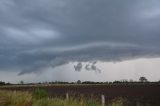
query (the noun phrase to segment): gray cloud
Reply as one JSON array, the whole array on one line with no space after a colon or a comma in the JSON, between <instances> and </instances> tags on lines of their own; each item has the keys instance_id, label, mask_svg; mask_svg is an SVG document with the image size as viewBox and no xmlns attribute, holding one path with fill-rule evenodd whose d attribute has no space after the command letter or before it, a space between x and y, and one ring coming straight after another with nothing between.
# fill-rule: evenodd
<instances>
[{"instance_id":1,"label":"gray cloud","mask_svg":"<svg viewBox=\"0 0 160 106\"><path fill-rule=\"evenodd\" d=\"M82 67L82 63L79 62L76 66L75 64L74 67L75 71L81 71Z\"/></svg>"},{"instance_id":2,"label":"gray cloud","mask_svg":"<svg viewBox=\"0 0 160 106\"><path fill-rule=\"evenodd\" d=\"M137 58L148 57L159 57L160 51L159 43L160 37L160 32L158 28L160 27L160 13L159 0L149 1L151 0L136 0L132 1L124 0L121 1L117 0L116 1L110 0L81 0L77 1L71 0L33 0L35 1L29 0L0 0L0 5L0 70L21 70L20 75L29 72L34 72L38 71L43 70L48 67L55 67L72 62L80 62L107 61L120 61ZM100 70L93 64L89 66L93 70Z\"/></svg>"},{"instance_id":3,"label":"gray cloud","mask_svg":"<svg viewBox=\"0 0 160 106\"><path fill-rule=\"evenodd\" d=\"M87 64L86 63L85 69L89 71L94 71L100 73L101 73L101 71L98 67L97 69L96 62L97 64L96 60L95 62Z\"/></svg>"}]
</instances>

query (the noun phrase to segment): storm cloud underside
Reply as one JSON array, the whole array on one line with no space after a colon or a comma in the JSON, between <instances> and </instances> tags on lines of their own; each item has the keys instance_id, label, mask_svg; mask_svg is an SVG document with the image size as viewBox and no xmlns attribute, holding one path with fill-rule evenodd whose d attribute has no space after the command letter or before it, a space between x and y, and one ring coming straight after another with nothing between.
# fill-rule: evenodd
<instances>
[{"instance_id":1,"label":"storm cloud underside","mask_svg":"<svg viewBox=\"0 0 160 106\"><path fill-rule=\"evenodd\" d=\"M133 0L135 1L127 0L75 0L22 0L1 0L0 5L0 70L7 71L18 70L22 72L18 74L20 75L25 73L32 72L42 71L46 68L51 67L55 67L70 63L71 62L78 62L77 67L75 64L74 68L80 70L81 66L81 62L93 63L89 65L83 66L87 70L99 70L94 64L97 61L110 61L112 62L117 61L121 61L138 58L159 57L160 53L160 29L159 31L160 23L160 6L159 8L160 0Z\"/></svg>"}]
</instances>

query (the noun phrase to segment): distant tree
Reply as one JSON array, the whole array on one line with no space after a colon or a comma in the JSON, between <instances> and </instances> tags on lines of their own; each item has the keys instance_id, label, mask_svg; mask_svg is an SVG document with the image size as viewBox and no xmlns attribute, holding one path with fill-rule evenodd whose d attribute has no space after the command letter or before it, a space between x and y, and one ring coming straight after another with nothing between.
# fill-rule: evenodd
<instances>
[{"instance_id":1,"label":"distant tree","mask_svg":"<svg viewBox=\"0 0 160 106\"><path fill-rule=\"evenodd\" d=\"M9 82L7 82L6 85L11 85L11 83Z\"/></svg>"},{"instance_id":2,"label":"distant tree","mask_svg":"<svg viewBox=\"0 0 160 106\"><path fill-rule=\"evenodd\" d=\"M20 84L24 84L24 80L23 82L21 79Z\"/></svg>"},{"instance_id":3,"label":"distant tree","mask_svg":"<svg viewBox=\"0 0 160 106\"><path fill-rule=\"evenodd\" d=\"M78 79L77 84L81 84L81 80L79 80Z\"/></svg>"},{"instance_id":4,"label":"distant tree","mask_svg":"<svg viewBox=\"0 0 160 106\"><path fill-rule=\"evenodd\" d=\"M121 83L121 81L119 81L115 80L115 81L112 82L114 83Z\"/></svg>"},{"instance_id":5,"label":"distant tree","mask_svg":"<svg viewBox=\"0 0 160 106\"><path fill-rule=\"evenodd\" d=\"M0 86L6 85L5 84L5 82L1 81L0 82Z\"/></svg>"},{"instance_id":6,"label":"distant tree","mask_svg":"<svg viewBox=\"0 0 160 106\"><path fill-rule=\"evenodd\" d=\"M145 77L140 77L139 80L141 82L148 82L147 78Z\"/></svg>"},{"instance_id":7,"label":"distant tree","mask_svg":"<svg viewBox=\"0 0 160 106\"><path fill-rule=\"evenodd\" d=\"M126 83L128 83L128 80L127 79L123 79L119 82Z\"/></svg>"}]
</instances>

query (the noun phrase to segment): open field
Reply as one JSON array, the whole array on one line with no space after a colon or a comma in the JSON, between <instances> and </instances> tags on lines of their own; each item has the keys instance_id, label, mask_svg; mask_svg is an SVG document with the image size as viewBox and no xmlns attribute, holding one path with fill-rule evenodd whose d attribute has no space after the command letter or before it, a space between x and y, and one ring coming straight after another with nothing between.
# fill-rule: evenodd
<instances>
[{"instance_id":1,"label":"open field","mask_svg":"<svg viewBox=\"0 0 160 106\"><path fill-rule=\"evenodd\" d=\"M94 85L83 85L79 84L67 85L51 85L43 86L45 85L24 86L6 86L0 88L0 89L12 91L16 90L21 91L28 91L32 93L34 91L38 88L41 88L46 90L48 94L48 97L53 98L58 98L65 99L66 95L67 92L71 98L77 98L79 101L79 98L82 98L96 100L100 102L101 102L101 97L102 93L105 97L105 100L106 104L109 103L115 99L120 98L121 101L126 101L124 102L128 105L125 106L160 106L160 84L147 84L143 83L141 84L120 84Z\"/></svg>"}]
</instances>

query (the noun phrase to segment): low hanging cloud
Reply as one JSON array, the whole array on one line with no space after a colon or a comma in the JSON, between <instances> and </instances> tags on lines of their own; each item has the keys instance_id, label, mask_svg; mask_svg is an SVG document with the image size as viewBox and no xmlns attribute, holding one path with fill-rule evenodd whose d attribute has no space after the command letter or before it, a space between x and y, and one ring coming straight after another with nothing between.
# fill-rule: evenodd
<instances>
[{"instance_id":1,"label":"low hanging cloud","mask_svg":"<svg viewBox=\"0 0 160 106\"><path fill-rule=\"evenodd\" d=\"M49 67L55 67L74 62L79 63L72 67L76 69L74 70L80 71L82 67L88 70L94 70L100 72L100 69L96 68L96 63L93 61L109 61L113 62L118 61L124 61L130 59L141 58L156 57L160 57L160 35L160 29L159 31L160 23L160 13L159 0L149 1L151 0L137 0L131 1L125 0L119 1L107 0L103 1L93 0L81 0L77 1L71 0L33 0L35 1L29 0L11 0L1 0L0 5L0 70L4 70L8 71L17 70L22 71L18 74L21 75L30 72L39 72L44 70ZM82 66L82 62L88 62L87 66Z\"/></svg>"},{"instance_id":2,"label":"low hanging cloud","mask_svg":"<svg viewBox=\"0 0 160 106\"><path fill-rule=\"evenodd\" d=\"M79 62L76 66L75 64L74 67L75 71L81 71L82 67L82 63Z\"/></svg>"},{"instance_id":3,"label":"low hanging cloud","mask_svg":"<svg viewBox=\"0 0 160 106\"><path fill-rule=\"evenodd\" d=\"M98 62L94 61L96 62L92 62L85 64L83 64L80 62L75 65L74 66L75 71L76 71L80 72L83 68L84 69L88 71L94 71L100 73L101 73L101 71L98 67L97 69L96 63Z\"/></svg>"},{"instance_id":4,"label":"low hanging cloud","mask_svg":"<svg viewBox=\"0 0 160 106\"><path fill-rule=\"evenodd\" d=\"M94 71L100 73L101 73L101 71L98 67L97 69L96 63L98 62L92 62L94 63L90 63L86 64L85 69L89 71Z\"/></svg>"}]
</instances>

